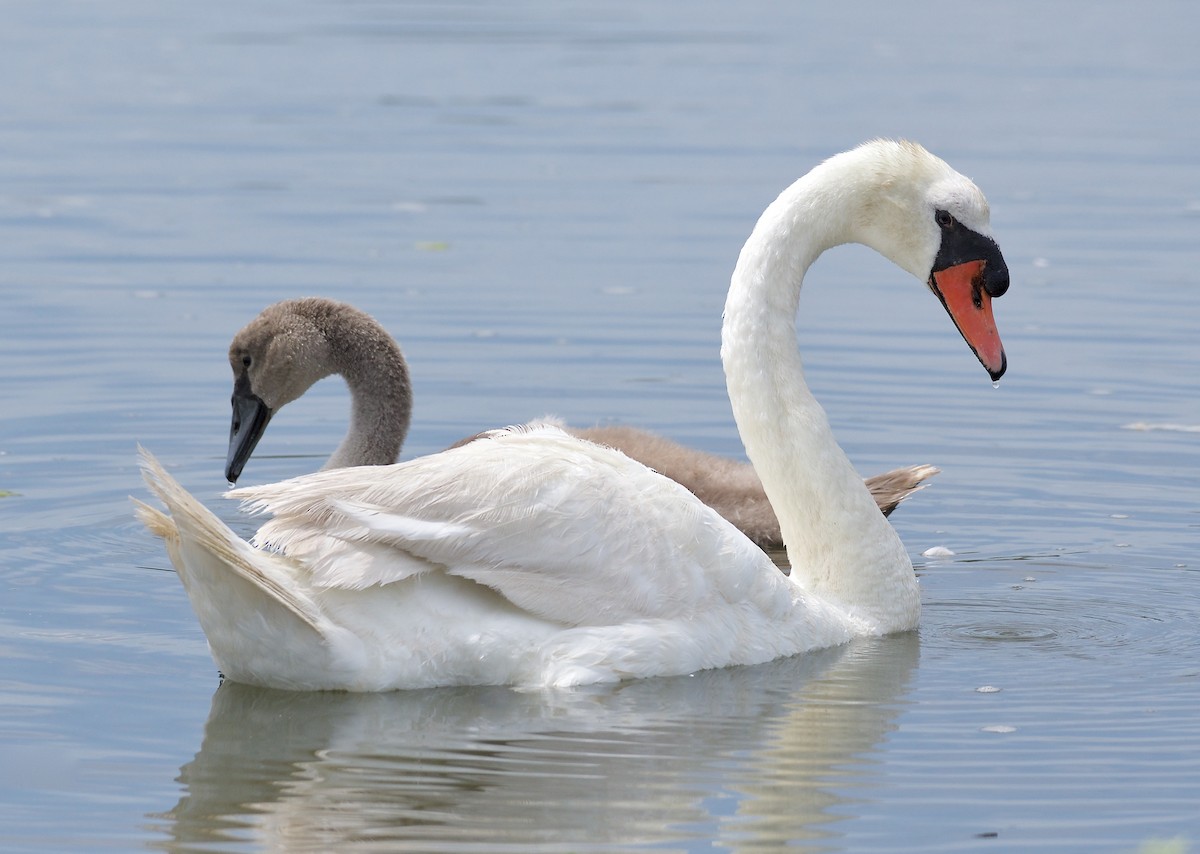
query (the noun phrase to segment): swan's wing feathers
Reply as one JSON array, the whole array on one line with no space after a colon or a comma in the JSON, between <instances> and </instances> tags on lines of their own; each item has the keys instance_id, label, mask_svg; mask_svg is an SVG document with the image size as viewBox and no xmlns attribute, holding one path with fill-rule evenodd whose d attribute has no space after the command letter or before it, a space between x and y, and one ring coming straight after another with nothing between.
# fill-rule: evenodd
<instances>
[{"instance_id":1,"label":"swan's wing feathers","mask_svg":"<svg viewBox=\"0 0 1200 854\"><path fill-rule=\"evenodd\" d=\"M328 470L280 482L236 489L225 496L239 500L247 513L270 516L252 537L253 547L281 552L304 564L314 588L364 589L373 585L393 583L435 569L435 565L410 552L373 542L367 531L345 511L355 505L399 507L405 504L420 504L414 493L418 479L402 474L403 466L363 466ZM419 520L427 536L455 536L456 531L433 520Z\"/></svg>"},{"instance_id":2,"label":"swan's wing feathers","mask_svg":"<svg viewBox=\"0 0 1200 854\"><path fill-rule=\"evenodd\" d=\"M570 438L556 431L500 435L490 449L480 442L457 473L439 472L436 482L423 484L428 501L395 500L390 503L342 502L335 507L358 527L361 539L387 545L445 567L445 571L492 587L522 609L567 625L601 625L648 618L675 617L702 609L715 597L738 601L746 597L743 550L762 562L767 560L740 533L683 488L613 450Z\"/></svg>"},{"instance_id":3,"label":"swan's wing feathers","mask_svg":"<svg viewBox=\"0 0 1200 854\"><path fill-rule=\"evenodd\" d=\"M419 557L451 574L489 586L523 610L564 625L611 624L653 616L673 616L698 606L707 593L702 570L682 554L668 564L676 570L663 576L654 573L661 557L645 544L626 542L610 545L593 531L580 530L573 524L580 517L568 508L579 502L568 499L558 504L544 503L535 508L523 507L507 515L495 509L443 525L456 533L448 537L431 535L429 522L377 506L342 501L337 507L347 516L346 534L364 547L389 547L394 553Z\"/></svg>"},{"instance_id":4,"label":"swan's wing feathers","mask_svg":"<svg viewBox=\"0 0 1200 854\"><path fill-rule=\"evenodd\" d=\"M310 565L316 584L335 588L392 583L435 568L488 585L522 609L568 626L683 615L700 608L713 597L744 598L745 560L729 560L745 548L761 555L743 536L683 488L615 451L569 437L553 426L540 425L495 433L452 450L394 466L327 471L282 483L230 492L256 510L275 514L257 536Z\"/></svg>"}]
</instances>

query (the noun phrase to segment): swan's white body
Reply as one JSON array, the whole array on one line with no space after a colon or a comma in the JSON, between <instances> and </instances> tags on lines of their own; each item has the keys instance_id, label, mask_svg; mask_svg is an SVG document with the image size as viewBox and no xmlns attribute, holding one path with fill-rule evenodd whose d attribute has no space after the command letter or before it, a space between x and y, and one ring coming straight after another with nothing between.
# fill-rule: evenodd
<instances>
[{"instance_id":1,"label":"swan's white body","mask_svg":"<svg viewBox=\"0 0 1200 854\"><path fill-rule=\"evenodd\" d=\"M257 535L258 544L284 549L286 556L244 542L148 461L150 481L171 510L178 538L171 552L222 672L233 680L296 689L381 690L455 684L569 685L693 671L733 663L757 663L885 628L834 609L788 580L756 545L680 486L611 449L574 439L550 425L504 431L453 450L393 466L329 470L277 484L239 489L231 494L273 514Z\"/></svg>"},{"instance_id":2,"label":"swan's white body","mask_svg":"<svg viewBox=\"0 0 1200 854\"><path fill-rule=\"evenodd\" d=\"M684 488L611 449L573 438L551 424L493 432L481 440L399 465L339 469L228 493L272 517L247 545L145 455L146 482L167 505L172 517L143 506L139 514L165 540L224 675L237 681L291 689L381 690L456 684L559 686L693 672L698 669L759 662L845 642L852 637L912 630L920 615L918 587L906 551L830 432L825 415L806 387L795 343L795 316L803 271L826 247L853 240L868 244L921 277L933 269L940 238L931 213L946 206L975 233L987 235L987 206L975 186L917 145L876 141L832 159L789 188L764 214L741 254L726 303L722 353L739 432L781 523L793 574L785 577L756 545Z\"/></svg>"}]
</instances>

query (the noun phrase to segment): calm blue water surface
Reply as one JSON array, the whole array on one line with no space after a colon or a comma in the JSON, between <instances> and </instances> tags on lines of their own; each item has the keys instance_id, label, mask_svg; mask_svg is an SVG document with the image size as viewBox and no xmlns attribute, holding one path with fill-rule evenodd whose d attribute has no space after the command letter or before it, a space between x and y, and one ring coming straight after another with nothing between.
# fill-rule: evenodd
<instances>
[{"instance_id":1,"label":"calm blue water surface","mask_svg":"<svg viewBox=\"0 0 1200 854\"><path fill-rule=\"evenodd\" d=\"M838 4L577 2L417 3L382 0L191 4L9 1L0 33L0 484L0 845L5 850L350 851L1080 851L1200 851L1200 294L1200 67L1195 3ZM740 454L716 352L724 291L741 243L766 203L820 159L875 135L917 138L985 188L1014 286L995 306L1011 369L995 390L926 289L866 250L843 247L820 260L804 289L800 335L810 381L862 473L927 461L944 472L893 517L919 568L925 609L920 632L760 666L545 695L480 688L368 696L284 694L219 683L201 631L161 546L132 519L128 496L146 496L135 467L136 443L150 447L194 493L248 531L220 495L229 413L228 338L266 304L314 293L347 300L376 315L401 340L415 375L417 406L405 457L431 452L468 433L553 412L576 424L612 421L652 428L712 452ZM243 479L259 483L316 469L345 430L347 394L329 380L277 418Z\"/></svg>"}]
</instances>

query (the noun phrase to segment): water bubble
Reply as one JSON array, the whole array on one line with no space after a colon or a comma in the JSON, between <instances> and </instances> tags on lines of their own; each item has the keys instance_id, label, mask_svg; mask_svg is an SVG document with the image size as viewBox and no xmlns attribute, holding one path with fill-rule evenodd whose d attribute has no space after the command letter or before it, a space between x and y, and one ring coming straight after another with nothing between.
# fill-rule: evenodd
<instances>
[{"instance_id":1,"label":"water bubble","mask_svg":"<svg viewBox=\"0 0 1200 854\"><path fill-rule=\"evenodd\" d=\"M938 557L938 558L955 556L955 552L948 548L943 546L935 546L927 549L922 553L922 557Z\"/></svg>"},{"instance_id":2,"label":"water bubble","mask_svg":"<svg viewBox=\"0 0 1200 854\"><path fill-rule=\"evenodd\" d=\"M980 729L981 732L1003 734L1012 733L1016 731L1016 727L1007 725L988 725L990 726L985 726Z\"/></svg>"},{"instance_id":3,"label":"water bubble","mask_svg":"<svg viewBox=\"0 0 1200 854\"><path fill-rule=\"evenodd\" d=\"M999 693L1002 689L999 687L991 685L984 685L974 689L978 693L986 694L995 693Z\"/></svg>"},{"instance_id":4,"label":"water bubble","mask_svg":"<svg viewBox=\"0 0 1200 854\"><path fill-rule=\"evenodd\" d=\"M1000 386L1000 381L997 379L992 381L992 385L993 389L998 389Z\"/></svg>"},{"instance_id":5,"label":"water bubble","mask_svg":"<svg viewBox=\"0 0 1200 854\"><path fill-rule=\"evenodd\" d=\"M1121 429L1143 432L1158 431L1193 433L1200 433L1200 425L1191 424L1169 423L1134 422L1123 425Z\"/></svg>"}]
</instances>

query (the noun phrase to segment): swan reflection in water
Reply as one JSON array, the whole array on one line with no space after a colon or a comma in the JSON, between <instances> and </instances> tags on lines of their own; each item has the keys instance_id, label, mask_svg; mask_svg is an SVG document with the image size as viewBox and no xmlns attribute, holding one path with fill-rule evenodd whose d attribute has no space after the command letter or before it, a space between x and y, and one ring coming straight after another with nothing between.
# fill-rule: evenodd
<instances>
[{"instance_id":1,"label":"swan reflection in water","mask_svg":"<svg viewBox=\"0 0 1200 854\"><path fill-rule=\"evenodd\" d=\"M517 850L535 845L642 844L718 840L732 849L836 837L838 822L853 817L854 788L866 780L869 755L896 726L899 707L920 654L916 632L883 639L863 639L838 648L759 665L577 689L521 692L501 687L471 687L370 694L284 692L226 682L216 691L199 753L179 771L185 793L173 810L150 818L164 823L168 849L248 840L262 850L457 850L474 845Z\"/></svg>"}]
</instances>

